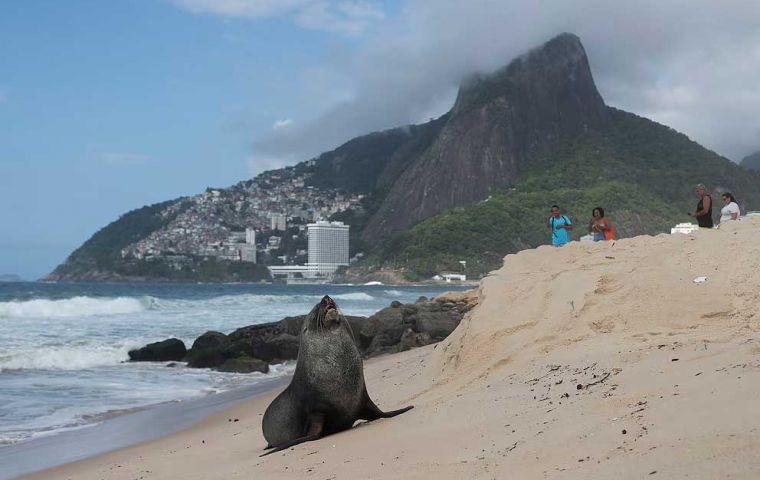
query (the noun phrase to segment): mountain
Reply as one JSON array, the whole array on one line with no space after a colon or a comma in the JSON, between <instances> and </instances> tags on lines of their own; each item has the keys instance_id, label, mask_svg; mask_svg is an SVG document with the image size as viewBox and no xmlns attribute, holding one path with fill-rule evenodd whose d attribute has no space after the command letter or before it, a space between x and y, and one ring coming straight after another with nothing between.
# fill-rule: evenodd
<instances>
[{"instance_id":1,"label":"mountain","mask_svg":"<svg viewBox=\"0 0 760 480\"><path fill-rule=\"evenodd\" d=\"M760 171L760 150L754 153L743 158L743 159L740 163L740 165L748 169L756 171Z\"/></svg>"},{"instance_id":2,"label":"mountain","mask_svg":"<svg viewBox=\"0 0 760 480\"><path fill-rule=\"evenodd\" d=\"M542 158L557 148L564 138L572 138L591 129L599 129L608 122L609 114L594 83L584 49L578 37L563 33L541 47L518 58L496 73L471 79L460 88L456 102L439 134L428 150L417 158L400 176L365 231L365 240L381 238L381 233L396 233L449 208L483 199L494 189L509 186L516 182L527 165Z\"/></svg>"},{"instance_id":3,"label":"mountain","mask_svg":"<svg viewBox=\"0 0 760 480\"><path fill-rule=\"evenodd\" d=\"M573 139L568 139L555 151L526 168L520 178L512 187L496 191L484 201L452 209L428 219L403 232L384 247L382 256L386 265L405 269L412 278L423 278L441 270L458 268L460 259L467 261L469 275L478 275L496 268L505 254L549 243L549 235L544 224L550 204L559 204L575 223L574 239L586 233L585 225L596 206L602 206L616 227L618 237L667 232L676 223L694 221L684 213L694 210L697 201L692 192L694 184L705 183L716 202L720 191L733 191L744 210L760 206L760 175L746 170L669 128L633 114L609 108L610 123L598 131L590 131ZM718 216L719 208L714 208L714 216Z\"/></svg>"},{"instance_id":4,"label":"mountain","mask_svg":"<svg viewBox=\"0 0 760 480\"><path fill-rule=\"evenodd\" d=\"M131 211L95 234L50 275L55 279L257 280L268 277L264 269L234 262L235 240L247 229L256 229L260 261L268 263L303 261L303 223L324 216L351 224L351 253L365 252L365 259L350 270L360 275L386 268L402 272L410 279L424 279L439 271L461 268L460 261L466 261L468 275L481 275L499 265L504 254L547 243L546 218L549 205L559 203L575 223L574 238L584 234L584 226L594 206L604 206L621 236L666 232L675 223L691 220L684 213L694 209L693 185L705 182L713 194L731 190L745 209L760 206L760 174L748 171L666 126L606 105L595 85L583 45L576 35L562 34L490 74L473 76L462 83L452 110L431 122L362 135L331 151L291 167L266 172L236 185ZM289 218L288 232L271 230L268 217L283 215Z\"/></svg>"}]
</instances>

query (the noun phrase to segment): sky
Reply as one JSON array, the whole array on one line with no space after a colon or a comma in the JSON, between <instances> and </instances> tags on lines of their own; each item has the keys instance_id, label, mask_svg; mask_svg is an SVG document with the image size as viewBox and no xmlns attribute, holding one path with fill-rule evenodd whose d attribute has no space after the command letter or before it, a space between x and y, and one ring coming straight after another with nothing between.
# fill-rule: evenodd
<instances>
[{"instance_id":1,"label":"sky","mask_svg":"<svg viewBox=\"0 0 760 480\"><path fill-rule=\"evenodd\" d=\"M636 2L610 2L606 0L425 0L138 0L105 2L98 0L0 0L0 273L15 273L32 280L50 271L95 232L131 209L216 187L228 186L264 170L308 159L355 136L380 129L427 121L451 108L459 82L471 73L492 71L523 52L565 31L579 35L587 51L596 83L606 103L674 127L709 148L736 161L760 148L760 11L755 0L640 0Z\"/></svg>"}]
</instances>

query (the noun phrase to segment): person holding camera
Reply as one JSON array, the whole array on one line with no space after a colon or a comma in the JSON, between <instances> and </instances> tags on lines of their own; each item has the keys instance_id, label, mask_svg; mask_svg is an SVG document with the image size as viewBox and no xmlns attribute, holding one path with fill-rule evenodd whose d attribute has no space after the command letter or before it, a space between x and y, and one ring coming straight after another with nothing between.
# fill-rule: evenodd
<instances>
[{"instance_id":1,"label":"person holding camera","mask_svg":"<svg viewBox=\"0 0 760 480\"><path fill-rule=\"evenodd\" d=\"M560 247L569 242L569 233L567 233L573 229L572 224L567 216L560 213L560 209L558 205L553 205L550 210L550 216L547 221L547 227L552 231L552 245L555 247Z\"/></svg>"}]
</instances>

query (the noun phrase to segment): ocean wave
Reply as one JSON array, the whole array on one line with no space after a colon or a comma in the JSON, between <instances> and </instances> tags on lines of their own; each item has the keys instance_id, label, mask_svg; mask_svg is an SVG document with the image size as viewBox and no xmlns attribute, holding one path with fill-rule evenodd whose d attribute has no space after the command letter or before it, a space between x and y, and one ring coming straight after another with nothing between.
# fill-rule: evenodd
<instances>
[{"instance_id":1,"label":"ocean wave","mask_svg":"<svg viewBox=\"0 0 760 480\"><path fill-rule=\"evenodd\" d=\"M403 294L404 293L398 290L392 289L390 290L384 290L384 293L389 296L402 296Z\"/></svg>"},{"instance_id":2,"label":"ocean wave","mask_svg":"<svg viewBox=\"0 0 760 480\"><path fill-rule=\"evenodd\" d=\"M192 299L151 299L150 309L180 309L205 307L210 308L249 307L264 304L283 304L304 303L310 306L322 299L322 295L308 295L304 294L290 295L273 295L242 294L238 295L226 295L202 300ZM352 301L372 301L376 298L364 292L352 292L341 294L331 295L335 300Z\"/></svg>"},{"instance_id":3,"label":"ocean wave","mask_svg":"<svg viewBox=\"0 0 760 480\"><path fill-rule=\"evenodd\" d=\"M331 297L337 300L360 301L371 301L375 299L374 297L366 293L362 292L354 292L352 293L340 294L334 295Z\"/></svg>"},{"instance_id":4,"label":"ocean wave","mask_svg":"<svg viewBox=\"0 0 760 480\"><path fill-rule=\"evenodd\" d=\"M140 298L130 297L99 298L84 296L71 297L73 298L55 300L45 299L39 299L23 301L0 302L0 318L66 318L88 316L99 316L138 313L150 308L154 302L153 297L144 297Z\"/></svg>"},{"instance_id":5,"label":"ocean wave","mask_svg":"<svg viewBox=\"0 0 760 480\"><path fill-rule=\"evenodd\" d=\"M25 348L0 354L0 372L7 370L76 370L120 364L128 359L128 350L138 347L137 343L118 346L89 346L73 347L67 346L55 347Z\"/></svg>"}]
</instances>

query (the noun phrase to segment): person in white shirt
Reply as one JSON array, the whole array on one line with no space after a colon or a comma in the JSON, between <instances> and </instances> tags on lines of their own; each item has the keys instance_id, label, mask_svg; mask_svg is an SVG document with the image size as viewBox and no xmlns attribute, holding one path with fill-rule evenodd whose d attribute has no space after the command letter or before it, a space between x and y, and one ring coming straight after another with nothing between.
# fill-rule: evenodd
<instances>
[{"instance_id":1,"label":"person in white shirt","mask_svg":"<svg viewBox=\"0 0 760 480\"><path fill-rule=\"evenodd\" d=\"M737 202L733 196L730 192L725 192L722 196L724 206L721 211L720 223L731 220L735 220L739 217L740 213L740 209Z\"/></svg>"}]
</instances>

